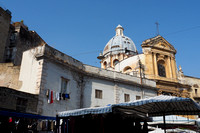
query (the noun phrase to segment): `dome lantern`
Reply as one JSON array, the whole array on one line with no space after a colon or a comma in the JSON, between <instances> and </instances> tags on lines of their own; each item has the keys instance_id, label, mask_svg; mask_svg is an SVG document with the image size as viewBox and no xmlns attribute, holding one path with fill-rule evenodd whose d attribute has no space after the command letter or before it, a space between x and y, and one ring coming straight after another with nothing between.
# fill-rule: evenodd
<instances>
[{"instance_id":1,"label":"dome lantern","mask_svg":"<svg viewBox=\"0 0 200 133\"><path fill-rule=\"evenodd\" d=\"M123 33L124 30L122 26L120 25L118 25L115 30L116 32L116 36L124 36Z\"/></svg>"},{"instance_id":2,"label":"dome lantern","mask_svg":"<svg viewBox=\"0 0 200 133\"><path fill-rule=\"evenodd\" d=\"M103 55L104 57L111 54L112 55L114 55L122 53L122 54L135 55L137 52L136 47L134 43L129 37L125 36L123 32L124 30L124 28L120 25L118 25L115 30L116 31L116 35L109 40L109 41L104 48L102 56ZM127 51L129 51L128 53L124 53Z\"/></svg>"}]
</instances>

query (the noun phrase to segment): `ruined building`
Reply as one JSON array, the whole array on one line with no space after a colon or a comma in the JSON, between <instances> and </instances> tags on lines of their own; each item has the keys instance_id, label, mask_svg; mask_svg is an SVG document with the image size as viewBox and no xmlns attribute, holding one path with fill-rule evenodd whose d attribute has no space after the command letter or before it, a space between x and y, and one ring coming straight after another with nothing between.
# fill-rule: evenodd
<instances>
[{"instance_id":1,"label":"ruined building","mask_svg":"<svg viewBox=\"0 0 200 133\"><path fill-rule=\"evenodd\" d=\"M0 44L1 48L0 55L0 61L1 63L10 62L14 63L14 65L20 65L21 63L22 56L23 52L24 51L37 46L46 44L45 42L35 31L29 30L27 26L23 23L23 21L11 23L11 12L8 10L5 11L5 10L0 7L0 14L1 12L0 21L1 21L0 30L1 35L0 37L1 41Z\"/></svg>"}]
</instances>

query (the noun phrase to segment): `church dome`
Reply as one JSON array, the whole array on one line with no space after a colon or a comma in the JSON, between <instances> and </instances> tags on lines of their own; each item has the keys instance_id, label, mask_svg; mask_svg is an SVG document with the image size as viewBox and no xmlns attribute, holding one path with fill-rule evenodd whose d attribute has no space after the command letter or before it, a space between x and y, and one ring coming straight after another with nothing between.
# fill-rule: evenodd
<instances>
[{"instance_id":1,"label":"church dome","mask_svg":"<svg viewBox=\"0 0 200 133\"><path fill-rule=\"evenodd\" d=\"M114 54L125 53L128 51L128 54L132 54L132 55L136 54L137 50L136 51L136 47L134 43L129 37L125 36L124 36L123 32L124 30L122 26L120 25L118 25L115 30L116 31L116 35L112 38L109 41L106 45L104 49L103 54L104 56L110 53L110 54Z\"/></svg>"}]
</instances>

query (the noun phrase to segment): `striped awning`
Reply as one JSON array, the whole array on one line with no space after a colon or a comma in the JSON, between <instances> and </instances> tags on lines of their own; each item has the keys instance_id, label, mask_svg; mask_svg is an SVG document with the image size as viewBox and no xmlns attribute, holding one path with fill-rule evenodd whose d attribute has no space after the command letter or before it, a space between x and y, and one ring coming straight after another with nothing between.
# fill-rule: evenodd
<instances>
[{"instance_id":1,"label":"striped awning","mask_svg":"<svg viewBox=\"0 0 200 133\"><path fill-rule=\"evenodd\" d=\"M64 117L73 116L77 116L89 114L104 114L112 112L112 107L108 106L110 107L102 107L88 108L79 109L66 111L60 112L58 114L59 117Z\"/></svg>"},{"instance_id":2,"label":"striped awning","mask_svg":"<svg viewBox=\"0 0 200 133\"><path fill-rule=\"evenodd\" d=\"M90 114L104 114L114 112L112 113L118 112L123 113L129 115L134 115L153 116L172 115L196 115L200 114L200 106L190 98L186 98L170 96L161 95L159 96L153 97L145 99L137 100L129 102L117 104L112 104L108 106L104 107L91 108L87 108L74 110L59 112L58 115L60 117L76 116Z\"/></svg>"}]
</instances>

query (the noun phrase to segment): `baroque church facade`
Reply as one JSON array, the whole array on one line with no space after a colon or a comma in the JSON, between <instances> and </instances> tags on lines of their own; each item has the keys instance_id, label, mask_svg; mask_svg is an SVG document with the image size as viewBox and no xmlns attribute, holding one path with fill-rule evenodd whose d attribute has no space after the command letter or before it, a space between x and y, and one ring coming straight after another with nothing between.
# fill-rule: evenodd
<instances>
[{"instance_id":1,"label":"baroque church facade","mask_svg":"<svg viewBox=\"0 0 200 133\"><path fill-rule=\"evenodd\" d=\"M116 31L116 35L110 39L110 40L106 45L103 51L97 58L100 59L101 67L102 68L132 75L139 77L142 79L148 79L154 80L158 89L158 95L164 94L165 95L171 95L181 97L190 97L199 102L199 87L200 79L195 77L185 76L180 66L178 71L176 63L175 55L177 51L166 39L159 35L155 37L143 41L141 45L143 53L139 54L133 41L128 37L124 35L124 28L120 25L118 25L115 30Z\"/></svg>"}]
</instances>

